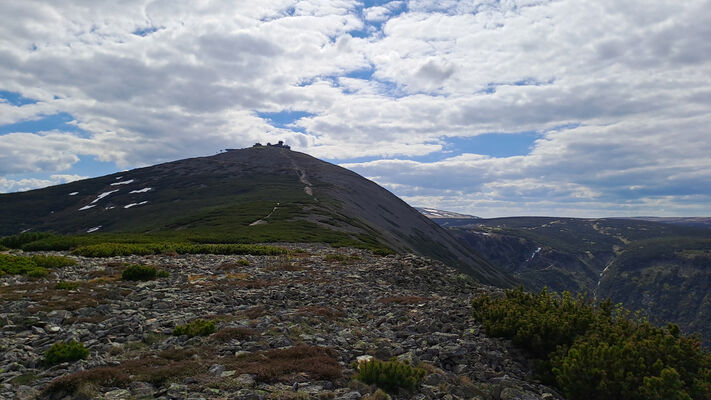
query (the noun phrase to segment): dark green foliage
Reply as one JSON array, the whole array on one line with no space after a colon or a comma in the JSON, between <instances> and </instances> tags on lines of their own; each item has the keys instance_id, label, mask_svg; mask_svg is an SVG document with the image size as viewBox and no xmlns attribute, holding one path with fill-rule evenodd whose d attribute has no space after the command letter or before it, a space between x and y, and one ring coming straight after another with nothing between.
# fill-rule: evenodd
<instances>
[{"instance_id":1,"label":"dark green foliage","mask_svg":"<svg viewBox=\"0 0 711 400\"><path fill-rule=\"evenodd\" d=\"M368 384L374 384L384 390L395 394L399 389L414 390L421 384L426 372L420 368L415 368L407 364L397 360L383 361L374 359L359 364L356 379Z\"/></svg>"},{"instance_id":2,"label":"dark green foliage","mask_svg":"<svg viewBox=\"0 0 711 400\"><path fill-rule=\"evenodd\" d=\"M72 254L88 257L107 257L133 255L144 255L174 253L181 254L212 254L239 255L243 254L264 255L275 255L284 254L288 252L287 250L279 247L259 245L241 244L205 244L173 243L167 242L165 243L141 244L115 243L104 243L85 246L80 247L74 250Z\"/></svg>"},{"instance_id":3,"label":"dark green foliage","mask_svg":"<svg viewBox=\"0 0 711 400\"><path fill-rule=\"evenodd\" d=\"M55 289L62 290L72 290L78 288L80 284L79 282L64 281L60 281L55 285Z\"/></svg>"},{"instance_id":4,"label":"dark green foliage","mask_svg":"<svg viewBox=\"0 0 711 400\"><path fill-rule=\"evenodd\" d=\"M20 249L24 245L28 243L53 236L51 233L39 232L28 232L0 238L0 245L4 246L8 248Z\"/></svg>"},{"instance_id":5,"label":"dark green foliage","mask_svg":"<svg viewBox=\"0 0 711 400\"><path fill-rule=\"evenodd\" d=\"M52 345L46 352L44 362L50 365L66 362L71 362L86 358L89 354L89 350L82 344L73 340L66 342L58 342Z\"/></svg>"},{"instance_id":6,"label":"dark green foliage","mask_svg":"<svg viewBox=\"0 0 711 400\"><path fill-rule=\"evenodd\" d=\"M76 261L70 258L61 256L41 255L32 255L32 259L38 267L47 268L58 268L75 265Z\"/></svg>"},{"instance_id":7,"label":"dark green foliage","mask_svg":"<svg viewBox=\"0 0 711 400\"><path fill-rule=\"evenodd\" d=\"M197 319L192 321L185 325L176 326L173 331L173 335L177 336L186 335L190 337L199 336L206 336L211 334L215 332L216 330L215 322L201 319Z\"/></svg>"},{"instance_id":8,"label":"dark green foliage","mask_svg":"<svg viewBox=\"0 0 711 400\"><path fill-rule=\"evenodd\" d=\"M151 280L156 278L158 272L156 268L151 266L147 266L136 264L134 264L127 267L122 273L122 280L138 281L142 281Z\"/></svg>"},{"instance_id":9,"label":"dark green foliage","mask_svg":"<svg viewBox=\"0 0 711 400\"><path fill-rule=\"evenodd\" d=\"M3 254L0 254L0 276L8 274L11 275L26 275L30 277L42 277L48 274L49 271L45 268L37 265L33 257L26 257Z\"/></svg>"},{"instance_id":10,"label":"dark green foliage","mask_svg":"<svg viewBox=\"0 0 711 400\"><path fill-rule=\"evenodd\" d=\"M683 337L675 324L660 329L619 306L614 311L610 302L594 303L581 297L575 298L566 293L559 297L544 291L539 294L527 293L520 289L507 291L505 298L479 297L473 301L474 317L481 321L488 335L512 338L514 343L528 350L539 359L540 374L551 383L555 383L570 400L588 400L619 398L634 400L653 399L691 399L698 400L711 398L711 355L702 348L697 338Z\"/></svg>"},{"instance_id":11,"label":"dark green foliage","mask_svg":"<svg viewBox=\"0 0 711 400\"><path fill-rule=\"evenodd\" d=\"M525 292L522 288L507 291L505 299L495 299L488 296L480 296L473 301L474 317L481 322L488 335L511 338L515 344L529 351L539 359L544 359L560 345L570 345L578 335L584 334L591 325L598 323L602 319L607 319L612 308L610 301L604 302L598 307L593 307L590 301L581 296L573 297L567 291L560 297L553 296L545 290L538 294Z\"/></svg>"}]
</instances>

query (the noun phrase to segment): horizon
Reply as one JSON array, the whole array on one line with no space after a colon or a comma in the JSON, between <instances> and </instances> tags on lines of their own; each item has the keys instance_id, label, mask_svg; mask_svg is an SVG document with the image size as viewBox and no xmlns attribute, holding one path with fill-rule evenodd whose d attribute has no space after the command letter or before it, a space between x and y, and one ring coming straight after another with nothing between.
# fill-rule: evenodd
<instances>
[{"instance_id":1,"label":"horizon","mask_svg":"<svg viewBox=\"0 0 711 400\"><path fill-rule=\"evenodd\" d=\"M210 153L215 149L284 140L292 149L344 167L378 183L411 205L491 218L511 216L551 216L576 218L711 217L711 46L710 9L701 0L670 4L662 1L581 4L573 1L452 2L323 0L319 1L214 2L198 6L134 0L117 7L100 1L87 8L69 3L3 2L0 11L0 194L24 191Z\"/></svg>"}]
</instances>

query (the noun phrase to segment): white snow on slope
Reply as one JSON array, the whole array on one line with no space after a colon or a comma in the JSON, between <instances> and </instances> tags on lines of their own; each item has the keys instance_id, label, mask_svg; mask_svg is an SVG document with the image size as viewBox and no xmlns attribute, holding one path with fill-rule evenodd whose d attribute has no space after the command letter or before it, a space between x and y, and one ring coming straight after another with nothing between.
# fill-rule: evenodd
<instances>
[{"instance_id":1,"label":"white snow on slope","mask_svg":"<svg viewBox=\"0 0 711 400\"><path fill-rule=\"evenodd\" d=\"M85 206L79 209L80 211L82 210L86 210L96 206L95 204L92 204Z\"/></svg>"},{"instance_id":2,"label":"white snow on slope","mask_svg":"<svg viewBox=\"0 0 711 400\"><path fill-rule=\"evenodd\" d=\"M119 189L118 189L111 191L102 193L99 195L98 195L96 199L91 202L91 204L95 203L105 197L115 192L119 191Z\"/></svg>"},{"instance_id":3,"label":"white snow on slope","mask_svg":"<svg viewBox=\"0 0 711 400\"><path fill-rule=\"evenodd\" d=\"M93 227L87 230L87 233L91 233L96 231L100 229L103 226L96 226L98 227Z\"/></svg>"},{"instance_id":4,"label":"white snow on slope","mask_svg":"<svg viewBox=\"0 0 711 400\"><path fill-rule=\"evenodd\" d=\"M142 205L148 203L148 201L143 201L139 203L132 203L127 205L123 207L125 209L130 208L136 206Z\"/></svg>"},{"instance_id":5,"label":"white snow on slope","mask_svg":"<svg viewBox=\"0 0 711 400\"><path fill-rule=\"evenodd\" d=\"M538 253L542 250L541 249L539 246L532 254L529 260L529 261L533 259L536 255Z\"/></svg>"},{"instance_id":6,"label":"white snow on slope","mask_svg":"<svg viewBox=\"0 0 711 400\"><path fill-rule=\"evenodd\" d=\"M130 191L129 193L144 193L149 191L153 189L149 187L145 187L147 188L142 188L144 189Z\"/></svg>"},{"instance_id":7,"label":"white snow on slope","mask_svg":"<svg viewBox=\"0 0 711 400\"><path fill-rule=\"evenodd\" d=\"M73 192L69 193L69 196L74 196L78 194L80 192Z\"/></svg>"},{"instance_id":8,"label":"white snow on slope","mask_svg":"<svg viewBox=\"0 0 711 400\"><path fill-rule=\"evenodd\" d=\"M129 184L135 181L132 179L130 180L124 181L113 183L110 185L113 186Z\"/></svg>"}]
</instances>

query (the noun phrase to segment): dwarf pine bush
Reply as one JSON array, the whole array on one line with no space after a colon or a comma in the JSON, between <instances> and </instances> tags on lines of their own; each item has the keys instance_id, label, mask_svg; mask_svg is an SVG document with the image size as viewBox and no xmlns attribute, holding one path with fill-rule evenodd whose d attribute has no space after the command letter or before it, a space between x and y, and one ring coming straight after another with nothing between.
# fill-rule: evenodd
<instances>
[{"instance_id":1,"label":"dwarf pine bush","mask_svg":"<svg viewBox=\"0 0 711 400\"><path fill-rule=\"evenodd\" d=\"M608 398L622 398L631 400L670 399L698 400L711 398L711 354L702 348L698 338L681 336L678 326L672 325L663 328L655 327L643 318L619 306L615 309L609 300L597 304L582 297L572 297L568 292L560 296L543 291L538 294L525 292L521 288L507 291L504 298L478 297L473 302L473 313L489 335L510 338L517 345L529 351L539 359L538 372L545 380L558 386L568 399L575 400L590 400Z\"/></svg>"},{"instance_id":2,"label":"dwarf pine bush","mask_svg":"<svg viewBox=\"0 0 711 400\"><path fill-rule=\"evenodd\" d=\"M422 382L426 373L424 369L413 367L397 360L383 361L372 359L368 361L360 363L358 367L357 379L367 384L374 384L378 387L388 392L395 393L400 389L413 390L417 388Z\"/></svg>"},{"instance_id":3,"label":"dwarf pine bush","mask_svg":"<svg viewBox=\"0 0 711 400\"><path fill-rule=\"evenodd\" d=\"M82 344L74 340L67 342L58 342L52 345L45 353L45 363L52 365L64 362L71 362L86 358L89 354L89 350Z\"/></svg>"},{"instance_id":4,"label":"dwarf pine bush","mask_svg":"<svg viewBox=\"0 0 711 400\"><path fill-rule=\"evenodd\" d=\"M122 273L122 279L132 281L142 281L151 280L156 278L158 274L157 268L150 266L146 266L137 264L133 264L128 266Z\"/></svg>"},{"instance_id":5,"label":"dwarf pine bush","mask_svg":"<svg viewBox=\"0 0 711 400\"><path fill-rule=\"evenodd\" d=\"M201 336L208 336L216 331L216 326L214 321L210 321L201 319L197 319L192 321L185 325L176 326L173 331L173 335L177 336L186 335L190 337Z\"/></svg>"}]
</instances>

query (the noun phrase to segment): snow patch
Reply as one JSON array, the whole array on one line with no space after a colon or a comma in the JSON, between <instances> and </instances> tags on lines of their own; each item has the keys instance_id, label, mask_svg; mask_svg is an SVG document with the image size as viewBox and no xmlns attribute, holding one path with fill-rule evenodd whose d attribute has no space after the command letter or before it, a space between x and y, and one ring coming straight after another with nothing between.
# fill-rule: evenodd
<instances>
[{"instance_id":1,"label":"snow patch","mask_svg":"<svg viewBox=\"0 0 711 400\"><path fill-rule=\"evenodd\" d=\"M144 189L130 191L129 193L133 194L134 193L144 193L149 191L153 189L149 187L145 187L147 188L142 188Z\"/></svg>"},{"instance_id":2,"label":"snow patch","mask_svg":"<svg viewBox=\"0 0 711 400\"><path fill-rule=\"evenodd\" d=\"M529 260L529 261L533 259L536 255L537 254L541 251L541 249L539 246L532 254Z\"/></svg>"},{"instance_id":3,"label":"snow patch","mask_svg":"<svg viewBox=\"0 0 711 400\"><path fill-rule=\"evenodd\" d=\"M136 203L132 203L124 206L123 208L126 209L136 206L144 205L145 204L149 202L147 201L141 201L143 202Z\"/></svg>"},{"instance_id":4,"label":"snow patch","mask_svg":"<svg viewBox=\"0 0 711 400\"><path fill-rule=\"evenodd\" d=\"M78 194L80 192L73 192L69 193L69 196L74 196Z\"/></svg>"},{"instance_id":5,"label":"snow patch","mask_svg":"<svg viewBox=\"0 0 711 400\"><path fill-rule=\"evenodd\" d=\"M85 206L79 209L80 211L85 210L92 208L96 206L95 204L92 204Z\"/></svg>"},{"instance_id":6,"label":"snow patch","mask_svg":"<svg viewBox=\"0 0 711 400\"><path fill-rule=\"evenodd\" d=\"M124 185L129 184L135 181L132 179L130 180L124 181L113 183L112 182L111 186Z\"/></svg>"},{"instance_id":7,"label":"snow patch","mask_svg":"<svg viewBox=\"0 0 711 400\"><path fill-rule=\"evenodd\" d=\"M102 226L96 226L98 227L93 227L89 229L85 232L90 233L91 233L96 231L100 229Z\"/></svg>"},{"instance_id":8,"label":"snow patch","mask_svg":"<svg viewBox=\"0 0 711 400\"><path fill-rule=\"evenodd\" d=\"M115 178L116 180L120 180L123 176L120 176Z\"/></svg>"},{"instance_id":9,"label":"snow patch","mask_svg":"<svg viewBox=\"0 0 711 400\"><path fill-rule=\"evenodd\" d=\"M92 204L95 203L105 197L115 192L117 192L120 190L118 189L111 191L102 193L99 195L98 195L96 199L91 202Z\"/></svg>"}]
</instances>

